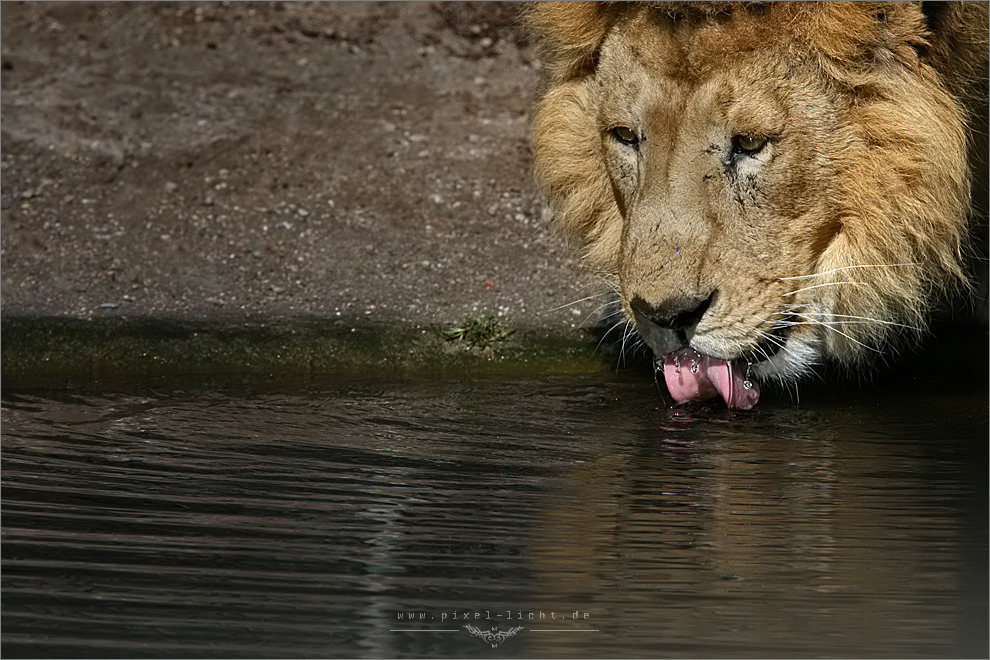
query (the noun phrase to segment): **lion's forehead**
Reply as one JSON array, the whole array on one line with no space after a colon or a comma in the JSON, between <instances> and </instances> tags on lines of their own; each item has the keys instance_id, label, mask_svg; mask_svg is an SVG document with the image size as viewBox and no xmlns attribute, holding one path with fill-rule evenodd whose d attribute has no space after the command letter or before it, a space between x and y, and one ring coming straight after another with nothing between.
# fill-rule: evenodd
<instances>
[{"instance_id":1,"label":"lion's forehead","mask_svg":"<svg viewBox=\"0 0 990 660\"><path fill-rule=\"evenodd\" d=\"M724 3L653 2L638 4L637 8L623 11L613 27L655 67L662 70L669 78L691 79L731 65L742 57L754 53L772 54L779 61L796 61L823 56L848 62L895 43L918 43L919 26L922 22L921 11L910 3L754 2Z\"/></svg>"},{"instance_id":2,"label":"lion's forehead","mask_svg":"<svg viewBox=\"0 0 990 660\"><path fill-rule=\"evenodd\" d=\"M815 86L800 74L785 75L778 58L770 54L747 52L739 57L722 59L720 66L711 64L689 77L671 72L679 67L677 50L658 52L628 39L622 32L616 32L605 40L600 57L598 79L602 118L606 123L636 120L645 121L656 127L681 126L695 118L704 118L706 123L717 123L735 130L777 135L783 132L791 116L813 92ZM670 129L661 129L667 135Z\"/></svg>"},{"instance_id":3,"label":"lion's forehead","mask_svg":"<svg viewBox=\"0 0 990 660\"><path fill-rule=\"evenodd\" d=\"M800 62L803 48L798 41L780 39L782 32L790 32L790 15L782 11L769 10L760 12L741 11L689 19L646 7L616 25L606 43L621 50L664 78L686 84L695 84L721 72L746 70L765 75L777 74L783 62ZM781 48L788 49L789 57L781 58Z\"/></svg>"}]
</instances>

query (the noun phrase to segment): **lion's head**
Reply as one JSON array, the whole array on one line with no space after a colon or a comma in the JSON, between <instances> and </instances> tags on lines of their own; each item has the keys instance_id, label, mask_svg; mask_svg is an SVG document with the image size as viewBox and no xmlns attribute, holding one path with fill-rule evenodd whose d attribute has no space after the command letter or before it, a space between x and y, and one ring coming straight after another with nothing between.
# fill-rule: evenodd
<instances>
[{"instance_id":1,"label":"lion's head","mask_svg":"<svg viewBox=\"0 0 990 660\"><path fill-rule=\"evenodd\" d=\"M543 46L549 83L535 120L537 175L546 191L556 227L581 241L590 264L615 283L626 316L665 367L668 386L678 401L722 394L730 406L748 408L757 402L759 381L798 379L826 357L850 365L885 349L893 337L921 332L938 293L965 282L959 254L966 234L970 190L966 107L940 65L952 57L931 31L917 3L630 3L536 2L529 20ZM954 8L954 25L973 21ZM986 9L982 13L982 42L986 40Z\"/></svg>"}]
</instances>

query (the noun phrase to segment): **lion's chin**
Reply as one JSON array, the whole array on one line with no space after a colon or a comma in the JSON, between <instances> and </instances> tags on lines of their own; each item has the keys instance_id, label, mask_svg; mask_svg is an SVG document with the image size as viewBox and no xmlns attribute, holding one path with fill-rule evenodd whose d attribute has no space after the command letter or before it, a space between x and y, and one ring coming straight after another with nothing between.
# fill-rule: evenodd
<instances>
[{"instance_id":1,"label":"lion's chin","mask_svg":"<svg viewBox=\"0 0 990 660\"><path fill-rule=\"evenodd\" d=\"M759 402L760 390L758 383L747 375L745 365L735 361L728 361L705 355L689 347L685 347L656 359L658 368L662 368L669 393L679 403L709 400L720 396L731 409L750 410Z\"/></svg>"}]
</instances>

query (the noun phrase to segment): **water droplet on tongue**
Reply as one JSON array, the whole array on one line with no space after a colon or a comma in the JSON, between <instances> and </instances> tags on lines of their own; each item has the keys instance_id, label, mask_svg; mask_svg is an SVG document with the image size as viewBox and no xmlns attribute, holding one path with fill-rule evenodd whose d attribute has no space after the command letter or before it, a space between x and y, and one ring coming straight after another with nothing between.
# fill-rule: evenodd
<instances>
[{"instance_id":1,"label":"water droplet on tongue","mask_svg":"<svg viewBox=\"0 0 990 660\"><path fill-rule=\"evenodd\" d=\"M752 389L753 385L753 383L749 380L744 380L742 384L744 388L744 389L748 390Z\"/></svg>"},{"instance_id":2,"label":"water droplet on tongue","mask_svg":"<svg viewBox=\"0 0 990 660\"><path fill-rule=\"evenodd\" d=\"M674 359L675 373L680 374L680 366L678 357L675 354Z\"/></svg>"},{"instance_id":3,"label":"water droplet on tongue","mask_svg":"<svg viewBox=\"0 0 990 660\"><path fill-rule=\"evenodd\" d=\"M691 362L691 373L697 373L699 369L699 365L697 361L698 360L692 359Z\"/></svg>"}]
</instances>

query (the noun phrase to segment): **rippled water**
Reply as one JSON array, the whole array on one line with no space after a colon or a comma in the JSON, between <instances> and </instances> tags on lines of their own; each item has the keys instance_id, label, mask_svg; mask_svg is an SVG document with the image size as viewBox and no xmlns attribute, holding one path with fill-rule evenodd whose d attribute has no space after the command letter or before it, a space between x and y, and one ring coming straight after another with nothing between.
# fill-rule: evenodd
<instances>
[{"instance_id":1,"label":"rippled water","mask_svg":"<svg viewBox=\"0 0 990 660\"><path fill-rule=\"evenodd\" d=\"M793 402L767 397L756 413L731 413L720 408L670 409L643 374L551 378L283 384L207 383L3 392L3 655L14 656L353 657L987 656L987 389L935 393L929 388L867 388ZM515 633L488 643L463 626Z\"/></svg>"}]
</instances>

